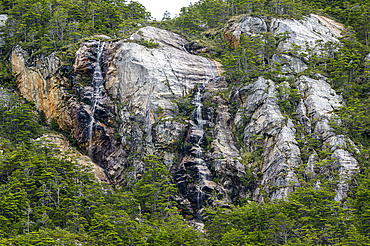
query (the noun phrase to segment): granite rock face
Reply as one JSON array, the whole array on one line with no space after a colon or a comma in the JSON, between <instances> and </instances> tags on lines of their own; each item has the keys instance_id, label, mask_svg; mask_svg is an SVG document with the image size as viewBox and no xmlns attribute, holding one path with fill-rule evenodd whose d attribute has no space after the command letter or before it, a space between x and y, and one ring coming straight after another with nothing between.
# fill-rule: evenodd
<instances>
[{"instance_id":1,"label":"granite rock face","mask_svg":"<svg viewBox=\"0 0 370 246\"><path fill-rule=\"evenodd\" d=\"M308 17L306 17L302 20L278 19L272 19L270 28L271 32L275 35L279 34L288 33L288 38L285 42L280 45L280 50L285 51L291 49L293 44L305 48L306 42L312 49L320 39L324 43L331 41L332 42L338 42L338 38L341 37L341 32L344 31L344 26L341 24L323 16L312 14Z\"/></svg>"},{"instance_id":2,"label":"granite rock face","mask_svg":"<svg viewBox=\"0 0 370 246\"><path fill-rule=\"evenodd\" d=\"M235 48L237 47L240 41L240 35L242 34L246 35L250 37L255 36L261 33L266 33L268 30L267 24L266 24L265 20L259 17L253 17L247 16L242 19L241 22L237 22L233 23L230 27L224 30L224 36L231 46Z\"/></svg>"},{"instance_id":3,"label":"granite rock face","mask_svg":"<svg viewBox=\"0 0 370 246\"><path fill-rule=\"evenodd\" d=\"M0 17L0 28L4 26L5 26L5 25L6 20L7 22L8 16L4 14L1 14ZM4 44L3 38L0 37L0 57L2 54L1 50L2 48L2 47ZM0 34L2 34L1 31Z\"/></svg>"},{"instance_id":4,"label":"granite rock face","mask_svg":"<svg viewBox=\"0 0 370 246\"><path fill-rule=\"evenodd\" d=\"M235 126L242 131L244 136L243 142L247 151L252 154L259 152L262 158L259 162L249 163L249 167L256 173L260 172L263 178L257 182L259 187L254 190L253 199L260 201L264 200L260 195L260 188L261 186L271 199L280 199L285 197L289 192L293 191L293 187L297 185L298 181L295 174L295 170L301 163L300 153L295 136L296 131L291 119L284 117L283 116L277 103L276 86L274 82L260 77L257 81L241 88L236 91L237 97L240 101L240 107L235 118Z\"/></svg>"},{"instance_id":5,"label":"granite rock face","mask_svg":"<svg viewBox=\"0 0 370 246\"><path fill-rule=\"evenodd\" d=\"M286 54L274 55L271 59L281 66L281 77L289 78L290 82L286 81L277 86L274 82L260 77L257 81L238 88L230 95L231 100L240 105L234 120L237 132L242 132L243 142L247 151L251 153L258 151L263 159L249 164L249 168L253 171L255 177L260 176L253 192L253 200L262 201L265 197L271 199L282 199L298 185L297 170L303 163L306 167L307 177L313 178L316 172L328 172L329 167L319 170L317 164L321 161L331 163L339 174L340 182L338 186L336 200L340 200L346 197L349 182L357 171L357 162L349 150L355 145L348 137L341 135L336 135L331 125L335 117L334 110L342 106L342 98L338 96L326 81L324 76L317 74L313 78L298 75L307 69L306 61L297 56L293 57ZM279 44L279 51L288 52L295 49L294 45L301 46L300 50L304 52L306 44L317 53L323 52L316 46L319 42L338 42L344 29L341 24L321 16L311 15L301 20L271 19L268 30L275 35L287 33L287 39ZM234 24L232 32L236 37L242 33L249 35L250 29L263 20L257 17L251 17L254 21L244 19L239 23ZM291 102L295 108L296 114L290 115L286 113L282 102L288 101L293 89L298 91L298 103ZM308 144L308 139L315 139L318 145L308 151L303 145ZM317 153L327 148L328 153L325 158L320 160ZM254 23L249 27L245 27L245 23ZM309 159L302 159L302 156L309 156ZM265 25L259 23L260 27ZM258 36L258 31L254 35Z\"/></svg>"},{"instance_id":6,"label":"granite rock face","mask_svg":"<svg viewBox=\"0 0 370 246\"><path fill-rule=\"evenodd\" d=\"M108 167L110 158L122 155L120 144L116 141L114 129L108 124L107 115L109 115L105 107L101 107L95 112L99 117L93 121L92 140L92 144L89 144L89 137L88 126L92 122L91 111L91 107L81 94L83 94L79 83L63 75L63 67L59 58L52 54L46 57L42 56L33 61L30 61L28 55L20 46L14 47L10 58L13 71L17 80L19 89L23 97L28 100L34 102L37 109L45 114L46 119L50 122L54 120L58 123L61 129L69 133L74 138L81 147L90 148L89 153L104 168Z\"/></svg>"},{"instance_id":7,"label":"granite rock face","mask_svg":"<svg viewBox=\"0 0 370 246\"><path fill-rule=\"evenodd\" d=\"M241 33L248 36L255 36L261 33L265 33L269 31L273 34L276 35L287 33L288 35L286 42L282 43L279 48L283 51L287 51L292 48L292 44L305 48L307 43L312 49L320 39L324 43L331 41L332 42L338 42L338 38L341 37L341 32L345 30L343 25L328 18L320 15L311 14L310 16L306 16L301 20L272 18L268 26L266 20L260 17L245 17L239 22L234 22L231 26L224 30L224 35L231 45L235 48L239 42Z\"/></svg>"},{"instance_id":8,"label":"granite rock face","mask_svg":"<svg viewBox=\"0 0 370 246\"><path fill-rule=\"evenodd\" d=\"M47 57L41 57L34 61L29 61L27 53L18 46L12 51L12 64L22 95L28 100L35 102L36 108L44 112L49 121L56 120L62 129L69 131L81 147L85 148L105 170L112 182L119 184L127 182L129 175L135 180L138 175L146 170L142 160L147 154L159 155L172 173L179 169L182 163L192 157L192 151L186 145L193 145L196 138L203 138L203 132L196 130L194 140L191 136L184 143L189 127L201 124L195 120L186 120L178 117L179 108L177 101L185 96L194 100L195 88L209 85L214 93L227 87L226 82L220 77L222 72L221 65L215 61L188 53L185 49L187 42L184 37L158 28L146 27L133 34L130 40L114 42L103 42L92 40L81 44L79 49L76 53L72 76L63 77L61 61L53 54ZM227 194L222 185L217 185L213 180L212 157L205 156L197 157L202 164L187 178L190 186L195 190L206 190L198 204L203 204L213 190ZM210 118L208 124L213 125L217 124L217 139L222 143L226 143L226 147L213 143L216 153L223 153L227 160L238 155L239 150L236 144L227 142L233 137L227 135L231 132L231 120L228 114L226 101L218 100L222 106L219 110L220 119ZM188 208L198 213L202 206L194 205L197 195L194 191L191 195L181 193L182 199L189 199L193 204ZM147 48L143 40L159 43L157 48ZM202 175L207 177L202 185L192 182ZM191 118L195 113L194 109L185 117ZM103 86L98 86L98 74ZM203 148L204 143L200 143L199 148ZM228 179L232 179L234 175L230 174ZM86 84L86 79L93 82ZM188 165L185 170L193 168ZM244 170L239 165L237 169ZM206 89L199 94L204 94Z\"/></svg>"},{"instance_id":9,"label":"granite rock face","mask_svg":"<svg viewBox=\"0 0 370 246\"><path fill-rule=\"evenodd\" d=\"M297 88L303 99L301 102L301 106L305 112L299 113L302 117L302 119L306 116L305 120L300 121L307 129L313 129L312 132L306 132L317 139L321 141L321 148L325 149L331 153L331 156L327 158L332 162L336 169L339 173L341 180L337 191L336 200L341 200L346 197L348 189L348 183L357 171L358 167L358 162L348 150L354 148L354 143L347 137L343 135L336 135L331 125L331 120L335 117L334 110L342 106L342 98L336 94L329 84L322 80L316 80L302 75L296 82Z\"/></svg>"},{"instance_id":10,"label":"granite rock face","mask_svg":"<svg viewBox=\"0 0 370 246\"><path fill-rule=\"evenodd\" d=\"M318 74L310 77L301 75L308 67L305 60L301 57L279 52L271 57L272 61L282 66L279 83L261 76L253 82L228 88L220 62L191 54L187 51L188 41L181 35L153 27L144 27L132 35L128 40L112 41L100 41L95 38L80 44L73 67L65 67L55 54L30 61L26 52L18 46L13 49L11 60L21 93L26 99L34 102L38 110L43 111L49 121L56 120L62 129L68 131L99 165L113 184L120 185L135 181L146 169L143 158L148 155L154 155L160 158L172 175L172 180L178 187L179 193L175 198L183 212L201 218L204 205L228 207L232 203L248 199L260 202L270 199L283 199L299 185L299 170L304 164L305 178L310 179L330 171L318 163L329 162L340 175L336 200L344 199L348 190L348 182L357 171L357 162L349 150L353 144L347 136L337 135L330 125L335 117L334 111L343 105L342 98L331 89L324 76ZM261 39L262 33L269 32L275 35L288 32L287 39L278 45L279 51L289 51L295 43L304 50L306 43L314 48L318 40L337 42L343 27L339 24L322 16L312 15L301 20L270 19L247 17L225 29L223 34L235 49L239 43L241 34ZM312 149L307 149L308 139L314 139L316 144ZM289 102L294 109L288 112L284 107L284 102ZM328 154L323 158L322 149L327 149Z\"/></svg>"}]
</instances>

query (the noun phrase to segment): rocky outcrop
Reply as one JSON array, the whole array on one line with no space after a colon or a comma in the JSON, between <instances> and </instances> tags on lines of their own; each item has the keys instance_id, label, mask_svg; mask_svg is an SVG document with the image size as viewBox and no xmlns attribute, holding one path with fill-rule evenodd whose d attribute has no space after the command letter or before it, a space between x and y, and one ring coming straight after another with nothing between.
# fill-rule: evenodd
<instances>
[{"instance_id":1,"label":"rocky outcrop","mask_svg":"<svg viewBox=\"0 0 370 246\"><path fill-rule=\"evenodd\" d=\"M341 37L341 34L345 27L341 24L325 17L313 14L308 17L304 17L303 20L279 19L272 18L270 29L274 35L288 33L288 39L285 40L285 42L281 43L279 48L283 51L287 51L292 49L293 45L299 46L303 49L305 49L307 43L311 48L315 46L320 40L324 43L331 41L332 42L338 42L338 38Z\"/></svg>"},{"instance_id":2,"label":"rocky outcrop","mask_svg":"<svg viewBox=\"0 0 370 246\"><path fill-rule=\"evenodd\" d=\"M29 63L29 58L27 53L20 46L16 46L13 50L11 57L12 71L14 72L18 82L18 87L22 95L28 100L34 102L37 109L44 112L46 116L46 118L50 120L57 117L62 114L63 109L66 105L66 103L71 96L67 91L68 87L68 80L58 73L61 63L59 59L53 54L47 57L41 57L33 63ZM68 113L64 116L69 119L64 120L67 127L70 128L72 124L70 121L70 116Z\"/></svg>"},{"instance_id":3,"label":"rocky outcrop","mask_svg":"<svg viewBox=\"0 0 370 246\"><path fill-rule=\"evenodd\" d=\"M259 201L263 200L261 193L261 188L267 193L267 197L271 199L280 199L285 197L297 185L298 181L295 173L296 169L301 163L300 153L295 136L296 131L291 119L284 117L283 116L277 103L276 86L274 82L260 77L257 81L239 89L236 93L240 101L241 109L240 108L235 119L235 124L237 128L242 130L244 136L243 141L248 152L252 155L259 152L261 158L257 158L247 166L254 171L256 178L260 172L262 176L254 191L253 198Z\"/></svg>"},{"instance_id":4,"label":"rocky outcrop","mask_svg":"<svg viewBox=\"0 0 370 246\"><path fill-rule=\"evenodd\" d=\"M266 23L264 19L259 17L252 17L248 16L243 18L240 22L236 22L231 25L231 26L224 30L224 36L225 38L230 44L233 48L237 48L238 45L240 41L240 35L243 34L251 37L261 33L266 33L268 30Z\"/></svg>"},{"instance_id":5,"label":"rocky outcrop","mask_svg":"<svg viewBox=\"0 0 370 246\"><path fill-rule=\"evenodd\" d=\"M349 185L348 182L352 179L358 168L358 162L348 150L354 148L354 143L347 137L343 135L336 135L331 125L331 122L334 117L334 110L342 106L342 98L336 94L329 84L322 80L316 80L302 75L296 82L297 88L303 99L300 104L303 109L297 114L300 116L302 125L308 130L307 134L319 140L321 144L320 148L329 152L327 159L335 168L338 172L341 180L338 186L337 194L335 198L337 200L341 200L346 197Z\"/></svg>"},{"instance_id":6,"label":"rocky outcrop","mask_svg":"<svg viewBox=\"0 0 370 246\"><path fill-rule=\"evenodd\" d=\"M245 17L239 22L234 22L231 26L224 30L224 36L235 49L239 42L241 33L250 37L270 31L272 34L277 35L287 33L288 37L285 41L280 44L281 51L287 51L293 48L293 44L305 49L307 43L311 48L315 46L320 39L323 43L330 42L338 42L338 38L341 37L341 33L345 30L343 25L328 18L320 15L311 14L309 17L305 17L301 20L273 18L270 21L269 27L266 23L266 19L259 17Z\"/></svg>"},{"instance_id":7,"label":"rocky outcrop","mask_svg":"<svg viewBox=\"0 0 370 246\"><path fill-rule=\"evenodd\" d=\"M232 120L227 108L227 102L219 98L211 99L216 106L217 119L212 116L207 124L212 125L217 140L207 143L212 149L212 153L200 157L194 155L193 150L188 148L197 138L198 130L185 133L195 124L200 124L193 118L195 111L179 116L178 100L184 97L195 98L195 88L208 84L208 88L198 93L212 93L211 97L216 96L216 92L227 88L226 82L220 77L222 72L221 66L218 62L188 53L185 48L187 44L185 37L157 28L147 27L141 29L128 40L113 42L103 42L92 40L81 44L79 49L76 53L72 76L63 76L63 67L59 59L53 54L47 57L41 57L30 63L26 53L19 46L15 47L12 54L12 64L21 92L26 99L35 102L37 109L44 112L49 120L56 119L62 129L69 131L81 147L85 147L107 172L109 178L117 184L128 182L130 175L134 181L139 173L145 172L145 165L142 160L146 155L153 154L159 156L170 170L179 170L185 162L185 172L193 173L185 178L188 185L186 189L195 191L179 193L191 212L198 213L214 191L224 194L225 204L231 202L229 196L236 196L239 192L229 184L225 190L222 183L216 184L213 173L225 173L222 182L240 182L234 179L245 175L244 166L232 159L239 155L239 148L232 136ZM101 74L102 88L96 80L98 68ZM200 177L205 177L201 183L194 182ZM204 148L206 143L200 142L197 147ZM159 45L148 48L148 42ZM224 166L230 166L231 172L224 170ZM206 109L199 114L208 114ZM211 165L217 158L216 165ZM192 107L190 104L183 107Z\"/></svg>"},{"instance_id":8,"label":"rocky outcrop","mask_svg":"<svg viewBox=\"0 0 370 246\"><path fill-rule=\"evenodd\" d=\"M11 95L8 91L1 87L0 88L0 106L2 106L8 102Z\"/></svg>"},{"instance_id":9,"label":"rocky outcrop","mask_svg":"<svg viewBox=\"0 0 370 246\"><path fill-rule=\"evenodd\" d=\"M1 14L0 17L0 28L4 27L6 22L8 18L8 16L3 14ZM1 36L3 33L0 32L0 58L2 54L2 48L4 44L3 38Z\"/></svg>"},{"instance_id":10,"label":"rocky outcrop","mask_svg":"<svg viewBox=\"0 0 370 246\"><path fill-rule=\"evenodd\" d=\"M220 65L214 61L187 53L184 47L186 40L179 35L152 27L145 27L133 35L131 39L139 41L143 38L148 40L152 39L159 44L158 48L151 49L134 42L121 42L117 44L111 64L107 74L106 87L108 92L119 101L121 106L119 113L122 123L120 127L120 134L124 136L122 142L125 149L132 154L139 152L145 154L154 153L159 154L158 149L165 157L164 161L169 168L174 162L176 149L181 141L185 130L185 126L182 121L176 121L178 106L175 100L190 93L195 86L206 82L210 78L212 73L220 75ZM171 132L170 138L165 137Z\"/></svg>"},{"instance_id":11,"label":"rocky outcrop","mask_svg":"<svg viewBox=\"0 0 370 246\"><path fill-rule=\"evenodd\" d=\"M322 167L320 171L317 165L321 162L331 163L339 174L340 182L338 186L336 199L340 200L346 197L349 182L357 171L357 162L349 150L354 143L344 135L336 135L330 125L333 118L335 118L334 110L342 106L342 100L326 82L324 76L315 73L315 79L305 76L298 76L308 68L305 61L297 55L293 57L287 54L294 53L295 45L301 46L300 50L305 52L306 44L316 52L321 52L317 42L338 42L344 29L342 25L324 17L316 15L312 15L301 20L271 19L268 29L275 35L287 33L287 37L284 41L279 43L279 50L286 54L273 55L272 60L281 66L281 77L290 78L291 82L283 82L278 86L272 81L261 77L255 82L237 89L231 94L231 100L240 105L234 121L237 131L242 133L246 150L252 154L260 151L262 160L255 159L248 165L257 180L253 195L254 200L262 201L264 198L279 199L286 197L288 193L293 191L295 186L299 185L297 177L297 170L302 165L306 166L307 175L309 179L314 177L316 172L329 172ZM251 17L254 21L244 19L239 23L235 24L233 33L236 37L242 33L250 35L250 30L257 25L263 26L261 18ZM294 89L299 91L300 103L289 102L289 104L296 108L296 114L288 115L281 103L288 101ZM309 149L297 143L303 139L305 145L308 145L307 139L316 139L316 147ZM329 149L324 159L320 159L317 153L322 153L322 149ZM253 27L244 27L248 22ZM302 160L302 156L310 157ZM303 126L303 131L299 125Z\"/></svg>"},{"instance_id":12,"label":"rocky outcrop","mask_svg":"<svg viewBox=\"0 0 370 246\"><path fill-rule=\"evenodd\" d=\"M10 58L13 71L17 80L19 89L24 98L35 103L36 108L44 113L46 118L50 122L53 120L57 121L61 129L67 132L74 138L80 146L90 150L90 154L102 167L107 168L112 165L111 160L119 155L119 159L124 160L123 154L119 143L117 143L114 129L108 125L109 121L106 116L108 113L105 107L100 107L96 112L101 118L107 121L107 123L102 120L93 120L93 133L89 135L89 126L92 121L91 114L91 106L87 100L89 93L83 93L89 91L89 87L82 88L81 83L81 78L67 77L63 75L63 70L68 68L63 67L62 63L56 55L52 54L46 57L42 56L31 62L28 55L20 46L16 46L13 50ZM92 135L93 143L89 146L90 135Z\"/></svg>"},{"instance_id":13,"label":"rocky outcrop","mask_svg":"<svg viewBox=\"0 0 370 246\"><path fill-rule=\"evenodd\" d=\"M307 44L314 48L319 40L337 42L343 28L340 24L318 15L312 15L299 20L247 17L225 29L224 35L235 49L239 43L241 33L254 38L262 38L262 33L269 32L274 35L288 33L285 39L279 39L278 52L266 58L269 64L280 64L280 70L274 81L261 76L251 83L235 86L229 90L220 64L214 60L191 54L185 49L190 46L183 36L153 27L145 27L136 32L128 40L112 41L105 37L92 37L90 41L81 43L75 57L73 68L64 66L56 55L41 57L31 62L26 53L18 46L13 49L11 60L21 93L28 100L33 101L38 109L44 112L49 121L55 119L63 130L68 131L103 169L113 184L120 185L135 181L146 169L143 159L148 155L155 155L162 160L172 175L172 181L178 186L179 194L174 198L183 212L202 218L203 207L207 205L228 207L231 203L249 199L261 202L267 199L283 199L298 186L304 169L304 178L308 180L329 172L321 163L329 163L340 175L336 200L344 199L348 188L348 182L357 171L357 162L348 150L354 144L346 136L336 135L330 124L335 115L333 111L342 105L342 99L330 87L323 75L301 76L308 69L307 60L293 52L297 43L303 52ZM291 107L288 112L284 105L286 101ZM314 138L314 144L307 143Z\"/></svg>"}]
</instances>

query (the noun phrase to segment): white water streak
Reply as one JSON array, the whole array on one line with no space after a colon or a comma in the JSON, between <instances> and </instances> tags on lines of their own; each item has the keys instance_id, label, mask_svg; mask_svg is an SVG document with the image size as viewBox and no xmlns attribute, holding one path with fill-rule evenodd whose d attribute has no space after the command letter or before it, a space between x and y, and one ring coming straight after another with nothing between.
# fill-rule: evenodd
<instances>
[{"instance_id":1,"label":"white water streak","mask_svg":"<svg viewBox=\"0 0 370 246\"><path fill-rule=\"evenodd\" d=\"M105 44L104 41L101 45L99 41L99 43L97 55L97 64L95 68L92 80L93 88L94 88L92 98L92 103L90 115L90 121L88 130L89 140L89 146L88 150L90 156L91 155L92 137L93 134L94 116L96 108L102 96L102 89L104 80L102 75L101 66L101 56L103 52Z\"/></svg>"}]
</instances>

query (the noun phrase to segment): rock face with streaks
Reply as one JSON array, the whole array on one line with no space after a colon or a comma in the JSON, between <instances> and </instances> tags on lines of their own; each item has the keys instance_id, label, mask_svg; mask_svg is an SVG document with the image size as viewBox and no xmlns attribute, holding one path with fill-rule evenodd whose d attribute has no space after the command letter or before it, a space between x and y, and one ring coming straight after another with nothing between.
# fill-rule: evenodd
<instances>
[{"instance_id":1,"label":"rock face with streaks","mask_svg":"<svg viewBox=\"0 0 370 246\"><path fill-rule=\"evenodd\" d=\"M28 54L17 45L12 52L12 66L17 78L20 91L26 99L34 102L38 110L44 111L47 119L57 121L61 128L68 131L77 141L79 145L87 149L95 159L106 171L109 177L115 184L126 183L129 175L135 180L137 176L146 170L142 158L151 154L159 156L173 174L181 175L181 169L192 174L179 178L185 180L186 186L179 185L181 199L189 211L198 213L214 191L224 193L224 204L231 202L229 195L234 196L239 193L228 183L227 189L213 181L213 172L227 172L221 167L228 165L240 173L231 172L221 182L238 182L234 177L241 177L245 174L244 167L239 162L231 159L239 155L239 148L231 134L232 123L231 116L228 112L227 102L221 98L213 99L216 93L227 88L225 80L221 77L222 69L218 62L188 53L186 49L187 42L185 38L177 34L156 28L146 27L133 34L130 39L116 42L103 42L92 40L81 44L76 54L72 75L64 76L62 72L63 67L59 59L53 54L47 57L41 57L34 61L29 61ZM213 153L195 157L189 147L197 140L197 146L201 149L209 146ZM206 119L200 122L193 118L197 111L194 107L195 91L198 86L200 91L198 117L205 115ZM191 102L180 105L189 115L180 116L178 100L184 97L188 97ZM95 75L99 66L104 86L97 91ZM215 110L203 107L203 96L206 92ZM154 43L155 48L147 48L144 40ZM202 176L206 177L203 184L195 182ZM197 130L188 132L192 125L197 125ZM208 126L203 131L199 130L199 124ZM193 164L198 161L202 163L194 169ZM216 141L209 136L216 136ZM217 165L213 166L214 159Z\"/></svg>"},{"instance_id":2,"label":"rock face with streaks","mask_svg":"<svg viewBox=\"0 0 370 246\"><path fill-rule=\"evenodd\" d=\"M5 24L8 18L7 15L1 14L0 15L0 28L5 26ZM2 37L0 37L0 57L2 54L1 50L3 45L4 45L4 42ZM2 34L0 31L0 35Z\"/></svg>"},{"instance_id":3,"label":"rock face with streaks","mask_svg":"<svg viewBox=\"0 0 370 246\"><path fill-rule=\"evenodd\" d=\"M324 43L331 41L332 42L338 42L338 38L341 37L341 33L344 29L343 25L325 17L313 14L308 17L306 17L302 20L278 19L272 19L271 24L270 30L274 35L281 34L288 32L288 38L284 44L283 42L280 46L281 50L284 51L291 49L292 45L297 45L303 48L306 46L306 42L310 47L314 47L320 39Z\"/></svg>"},{"instance_id":4,"label":"rock face with streaks","mask_svg":"<svg viewBox=\"0 0 370 246\"><path fill-rule=\"evenodd\" d=\"M31 62L28 55L20 46L14 47L10 58L13 71L16 77L19 89L24 98L35 103L35 107L44 113L46 118L49 122L56 121L62 130L69 132L72 137L76 139L77 143L82 147L88 148L89 141L88 127L91 121L91 103L88 99L89 86L83 87L78 76L72 77L64 76L64 70L68 70L68 67L63 67L59 58L52 54L46 57L42 56ZM121 160L122 150L119 143L116 140L115 131L112 127L113 123L109 124L112 120L108 118L110 108L107 100L103 100L105 104L94 113L98 116L94 121L93 138L93 143L91 155L101 166L106 167L110 164L109 160L118 156Z\"/></svg>"},{"instance_id":5,"label":"rock face with streaks","mask_svg":"<svg viewBox=\"0 0 370 246\"><path fill-rule=\"evenodd\" d=\"M234 120L234 124L243 140L246 151L252 155L256 152L260 153L261 159L255 158L249 165L253 174L257 178L253 193L253 200L261 201L265 198L272 199L280 199L286 197L288 193L293 191L295 186L299 186L297 175L298 168L305 164L308 178L313 178L316 172L329 172L330 167L319 167L318 162L330 163L339 174L340 180L335 199L340 200L346 197L349 182L357 171L357 161L349 151L354 143L347 137L342 135L336 135L330 124L335 117L334 110L342 106L342 98L338 96L326 81L324 76L315 73L314 78L298 75L308 68L304 59L297 56L293 57L285 54L279 55L274 54L272 58L274 62L281 65L282 76L290 80L276 85L273 81L260 77L254 82L236 89L231 95L231 101L236 102L240 106ZM274 35L286 33L288 38L279 44L280 51L288 52L295 48L294 44L300 46L299 50L304 51L307 43L315 52L323 52L316 47L318 42L339 42L338 39L344 29L342 25L324 17L316 15L312 15L301 20L271 19L268 28ZM250 30L265 26L262 19L257 17L249 17L255 20L244 19L239 23L235 23L230 30L225 30L224 34L232 31L235 40L242 33L248 35L258 35L257 31L251 34ZM294 100L289 102L295 109L295 114L288 113L284 108L284 102L290 101L293 90L299 91ZM303 146L308 144L309 139L315 139L316 145L309 150ZM329 153L321 160L317 153L325 149ZM245 23L252 23L249 27L245 27Z\"/></svg>"},{"instance_id":6,"label":"rock face with streaks","mask_svg":"<svg viewBox=\"0 0 370 246\"><path fill-rule=\"evenodd\" d=\"M296 131L291 119L284 117L277 103L277 90L274 82L260 77L257 81L241 88L237 90L238 97L241 105L241 109L239 109L235 118L235 126L243 132L243 141L248 152L252 154L258 152L262 158L258 161L253 163L249 163L249 168L253 169L255 177L259 171L263 178L257 182L259 187L254 190L253 199L260 201L263 199L260 195L260 186L267 192L269 198L274 199L280 199L285 197L296 186L298 181L294 170L301 164L300 151L295 136Z\"/></svg>"},{"instance_id":7,"label":"rock face with streaks","mask_svg":"<svg viewBox=\"0 0 370 246\"><path fill-rule=\"evenodd\" d=\"M336 135L330 124L335 115L333 111L343 105L341 97L337 95L330 85L323 80L316 80L302 75L296 82L297 88L302 98L300 105L301 111L296 113L298 114L302 124L307 129L305 133L312 136L320 141L320 148L328 151L331 155L327 158L335 167L335 168L339 173L341 180L337 191L336 200L341 200L346 197L348 189L348 183L357 171L357 161L348 150L353 148L354 144L349 138L343 135Z\"/></svg>"},{"instance_id":8,"label":"rock face with streaks","mask_svg":"<svg viewBox=\"0 0 370 246\"><path fill-rule=\"evenodd\" d=\"M63 130L68 131L101 167L114 185L121 185L135 181L146 169L143 158L148 155L156 155L166 165L179 192L174 198L185 215L190 214L200 219L205 205L228 207L232 203L239 203L246 199L259 201L284 198L298 186L303 169L307 180L328 173L333 166L340 176L336 199L344 199L348 190L348 182L357 171L357 162L349 150L354 145L348 137L336 134L331 125L336 120L334 111L343 105L342 98L331 89L324 76L317 74L310 76L301 74L308 69L307 61L298 56L291 56L290 49L305 49L306 43L314 48L318 42L337 42L343 27L334 21L318 15L312 15L301 20L295 20L253 17L245 17L239 22L232 23L224 31L224 36L234 48L238 47L241 34L256 38L263 38L263 33L269 32L275 35L287 33L287 37L278 44L279 52L268 58L281 66L278 82L262 76L252 82L229 88L220 63L204 57L191 54L186 50L191 46L183 36L154 27L143 27L126 40L111 41L106 37L94 37L89 41L81 43L76 53L73 67L64 65L55 54L30 60L26 52L17 46L13 49L11 60L21 93L26 99L34 102L38 110L43 111L49 121L55 120ZM284 107L289 103L289 111ZM329 163L328 168L321 163Z\"/></svg>"}]
</instances>

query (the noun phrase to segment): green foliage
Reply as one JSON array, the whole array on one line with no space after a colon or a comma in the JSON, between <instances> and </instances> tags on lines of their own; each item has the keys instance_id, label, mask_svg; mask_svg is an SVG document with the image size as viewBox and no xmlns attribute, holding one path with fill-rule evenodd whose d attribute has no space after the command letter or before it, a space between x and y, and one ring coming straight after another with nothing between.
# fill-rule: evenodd
<instances>
[{"instance_id":1,"label":"green foliage","mask_svg":"<svg viewBox=\"0 0 370 246\"><path fill-rule=\"evenodd\" d=\"M153 39L147 40L143 38L139 39L141 40L130 40L130 42L134 42L144 46L150 49L157 48L159 45L159 43L155 43Z\"/></svg>"},{"instance_id":2,"label":"green foliage","mask_svg":"<svg viewBox=\"0 0 370 246\"><path fill-rule=\"evenodd\" d=\"M370 224L369 141L369 119L368 114L369 72L364 59L369 52L369 1L283 0L202 0L182 9L179 17L174 19L165 18L163 23L152 23L181 33L196 41L214 57L220 58L224 66L230 89L236 84L241 86L263 76L277 82L279 104L283 112L294 120L297 105L300 97L293 83L285 87L286 78L281 76L281 64L274 64L271 57L275 54L279 55L278 45L286 39L286 34L274 36L270 33L261 34L259 38L241 35L239 44L233 48L222 39L223 26L248 15L269 17L299 18L315 9L319 13L323 12L332 14L355 31L340 39L340 44L317 42L314 46L292 47L288 55L303 59L309 68L304 75L313 76L319 73L328 77L333 88L343 95L346 104L335 112L337 117L333 125L338 134L346 134L362 146L352 151L359 161L360 171L353 183L347 199L340 202L334 201L338 182L338 169L335 159L329 158L331 153L315 136L301 135L302 126L297 126L298 144L302 153L301 158L305 163L314 149L322 160L315 164L316 177L301 180L301 186L285 200L258 204L251 202L235 208L207 208L205 218L205 234L192 229L180 216L173 198L177 191L170 178L169 169L155 156L148 156L143 161L145 170L137 176L137 182L115 189L98 184L88 168L82 167L57 152L57 147L39 143L34 140L40 133L40 127L34 110L31 105L12 97L0 101L0 133L1 137L0 170L0 244L17 245L235 245L369 245ZM150 15L139 2L113 1L83 1L79 0L57 1L16 1L0 0L0 11L9 15L9 21L3 30L6 44L2 52L4 59L8 57L11 48L18 43L35 55L59 51L58 55L65 61L72 62L77 41L95 34L106 34L115 38L124 37L150 20ZM255 135L252 139L252 152L245 152L241 159L244 165L252 163L261 170L263 136ZM189 93L176 101L181 121L189 118L194 109L191 103L192 98ZM0 85L16 90L16 84L6 61L0 61ZM250 169L246 169L246 177L240 180L244 187L251 190L257 183ZM142 39L136 42L149 48L159 47L156 43ZM243 126L235 132L242 147L244 131ZM212 138L205 134L205 141L209 149ZM210 100L204 100L205 108L213 106ZM228 101L229 91L224 91L223 98ZM165 112L159 107L156 113L161 115ZM51 126L56 129L57 124L54 119ZM239 106L235 104L233 108L234 114Z\"/></svg>"},{"instance_id":3,"label":"green foliage","mask_svg":"<svg viewBox=\"0 0 370 246\"><path fill-rule=\"evenodd\" d=\"M148 217L157 217L168 216L170 210L174 208L174 204L171 198L176 192L176 188L171 182L169 173L165 165L158 160L155 156L147 156L145 159L145 164L147 169L142 176L141 179L136 182L134 191L133 192L134 197L138 200L142 214Z\"/></svg>"},{"instance_id":4,"label":"green foliage","mask_svg":"<svg viewBox=\"0 0 370 246\"><path fill-rule=\"evenodd\" d=\"M253 202L234 209L230 211L223 209L207 209L206 230L213 245L330 245L368 245L369 241L368 232L358 225L368 225L367 221L358 222L353 212L354 207L347 203L343 204L339 202L334 201L335 192L331 184L321 183L319 189L315 188L308 184L302 187L297 189L295 193L290 194L287 200L276 202L271 202L259 205ZM367 192L363 189L367 186L362 185L358 195L362 194L361 200ZM356 206L361 206L358 196L355 200L357 202ZM367 220L366 214L361 214L361 218ZM367 211L366 205L360 213ZM368 197L364 199L368 202Z\"/></svg>"},{"instance_id":5,"label":"green foliage","mask_svg":"<svg viewBox=\"0 0 370 246\"><path fill-rule=\"evenodd\" d=\"M277 17L299 18L312 12L312 7L303 1L299 0L237 0L229 0L225 1L219 0L201 0L188 7L182 8L179 17L172 20L167 20L164 25L168 28L173 28L186 35L191 37L196 36L201 32L207 29L220 27L226 24L233 16L242 15L271 15Z\"/></svg>"},{"instance_id":6,"label":"green foliage","mask_svg":"<svg viewBox=\"0 0 370 246\"><path fill-rule=\"evenodd\" d=\"M0 135L8 139L13 143L20 143L28 141L30 138L35 137L40 133L40 126L38 122L38 118L31 106L31 105L18 98L17 96L9 96L11 97L0 98Z\"/></svg>"},{"instance_id":7,"label":"green foliage","mask_svg":"<svg viewBox=\"0 0 370 246\"><path fill-rule=\"evenodd\" d=\"M184 119L189 119L194 109L194 107L192 104L192 99L190 95L191 94L187 95L178 99L175 103L177 104L178 108L178 116Z\"/></svg>"},{"instance_id":8,"label":"green foliage","mask_svg":"<svg viewBox=\"0 0 370 246\"><path fill-rule=\"evenodd\" d=\"M369 45L370 39L369 40L370 34L370 4L368 0L363 1L359 0L352 0L346 1L334 0L330 1L324 0L305 0L306 4L310 4L312 6L317 9L321 9L322 12L324 12L330 16L335 18L344 24L352 27L356 31L356 35L359 40L366 45Z\"/></svg>"},{"instance_id":9,"label":"green foliage","mask_svg":"<svg viewBox=\"0 0 370 246\"><path fill-rule=\"evenodd\" d=\"M84 1L80 0L56 1L45 0L41 1L14 1L10 4L7 0L1 0L0 4L3 8L3 13L7 14L9 18L3 34L5 38L6 44L5 50L11 49L14 44L19 43L26 49L30 51L33 50L33 55L49 53L71 43L76 43L79 39L96 34L104 34L116 37L121 37L141 23L145 23L150 19L150 15L140 3L132 1L127 4L126 1L119 1L111 2L103 0L95 1Z\"/></svg>"}]
</instances>

